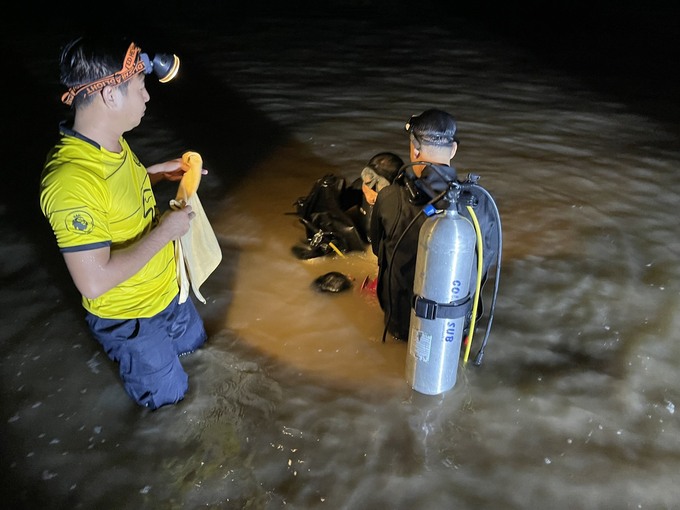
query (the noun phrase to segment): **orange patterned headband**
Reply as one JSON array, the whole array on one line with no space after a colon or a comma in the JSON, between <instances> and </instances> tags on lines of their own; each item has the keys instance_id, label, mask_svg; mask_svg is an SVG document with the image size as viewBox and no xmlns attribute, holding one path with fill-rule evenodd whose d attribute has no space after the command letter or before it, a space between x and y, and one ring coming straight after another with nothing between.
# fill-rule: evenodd
<instances>
[{"instance_id":1,"label":"orange patterned headband","mask_svg":"<svg viewBox=\"0 0 680 510\"><path fill-rule=\"evenodd\" d=\"M67 92L63 94L61 100L67 105L71 105L75 97L79 94L84 91L86 96L101 91L104 87L118 85L130 79L135 75L145 71L146 67L144 61L138 57L141 50L132 42L126 53L122 69L115 73L104 77L87 84L69 88Z\"/></svg>"}]
</instances>

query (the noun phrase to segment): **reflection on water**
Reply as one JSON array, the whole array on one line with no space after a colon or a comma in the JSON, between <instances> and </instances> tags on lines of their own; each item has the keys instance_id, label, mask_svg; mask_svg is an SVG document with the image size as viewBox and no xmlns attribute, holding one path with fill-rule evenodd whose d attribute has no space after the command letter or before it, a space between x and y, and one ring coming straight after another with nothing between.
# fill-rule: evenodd
<instances>
[{"instance_id":1,"label":"reflection on water","mask_svg":"<svg viewBox=\"0 0 680 510\"><path fill-rule=\"evenodd\" d=\"M211 334L207 347L183 360L191 377L191 392L182 404L150 413L135 407L121 390L114 370L86 332L80 316L38 266L23 280L7 278L12 297L2 297L4 308L16 309L17 320L8 322L2 347L4 460L8 475L26 499L54 508L422 508L674 508L680 496L673 474L680 466L680 425L674 408L680 399L678 317L679 235L675 206L680 183L676 170L680 155L672 133L653 119L629 112L625 104L586 89L578 78L544 68L517 48L492 42L469 27L409 32L359 23L319 22L301 31L292 21L270 20L263 31L244 26L222 36L186 32L178 37L214 89L235 90L250 110L249 128L261 118L285 131L285 138L248 133L248 143L262 149L239 160L239 130L222 125L220 97L209 99L218 115L204 115L216 140L225 128L224 146L202 145L179 125L161 132L163 91L156 90L136 142L141 154L157 156L151 147L168 139L180 152L188 143L208 156L210 174L202 181L201 198L223 248L223 264L201 289L209 304L200 307ZM503 271L494 327L482 366L462 366L454 390L432 398L408 390L404 376L406 344L389 339L382 344L382 318L376 301L358 291L363 277L376 274L371 252L301 261L290 250L305 232L292 213L295 199L306 194L315 179L331 171L353 180L373 153L387 149L407 158L403 120L432 105L452 111L459 121L462 144L454 162L462 175L473 170L498 202L504 229ZM22 264L38 263L38 253L13 232L2 249L6 274L19 274L23 266L10 254L25 253ZM339 295L316 293L311 281L330 270L351 275L355 287ZM427 54L412 53L436 36L449 41ZM437 69L423 78L421 69ZM286 60L278 58L285 43Z\"/></svg>"}]
</instances>

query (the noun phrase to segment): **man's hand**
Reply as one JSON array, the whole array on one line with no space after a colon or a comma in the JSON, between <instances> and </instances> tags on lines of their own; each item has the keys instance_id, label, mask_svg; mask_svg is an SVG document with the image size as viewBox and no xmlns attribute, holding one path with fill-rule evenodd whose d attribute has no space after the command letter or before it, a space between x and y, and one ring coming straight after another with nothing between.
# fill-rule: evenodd
<instances>
[{"instance_id":1,"label":"man's hand","mask_svg":"<svg viewBox=\"0 0 680 510\"><path fill-rule=\"evenodd\" d=\"M178 158L147 167L147 172L153 185L162 180L177 181L181 180L185 172L189 170L189 167L184 164L181 158ZM205 175L209 172L203 168L200 174Z\"/></svg>"},{"instance_id":2,"label":"man's hand","mask_svg":"<svg viewBox=\"0 0 680 510\"><path fill-rule=\"evenodd\" d=\"M166 211L160 218L160 223L157 228L162 229L164 232L171 240L178 239L189 231L190 221L196 216L189 204L179 209Z\"/></svg>"},{"instance_id":3,"label":"man's hand","mask_svg":"<svg viewBox=\"0 0 680 510\"><path fill-rule=\"evenodd\" d=\"M363 185L362 183L362 190L367 201L369 205L374 205L377 198L378 193L376 191L369 187L364 183Z\"/></svg>"}]
</instances>

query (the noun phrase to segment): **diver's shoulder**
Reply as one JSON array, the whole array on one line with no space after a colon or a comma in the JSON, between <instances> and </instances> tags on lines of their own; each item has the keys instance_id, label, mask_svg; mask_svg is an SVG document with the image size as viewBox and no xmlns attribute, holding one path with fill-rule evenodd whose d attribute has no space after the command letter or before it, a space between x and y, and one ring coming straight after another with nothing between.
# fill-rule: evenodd
<instances>
[{"instance_id":1,"label":"diver's shoulder","mask_svg":"<svg viewBox=\"0 0 680 510\"><path fill-rule=\"evenodd\" d=\"M391 200L396 199L400 196L403 186L396 182L394 182L381 189L378 194L378 198L386 200L391 199Z\"/></svg>"}]
</instances>

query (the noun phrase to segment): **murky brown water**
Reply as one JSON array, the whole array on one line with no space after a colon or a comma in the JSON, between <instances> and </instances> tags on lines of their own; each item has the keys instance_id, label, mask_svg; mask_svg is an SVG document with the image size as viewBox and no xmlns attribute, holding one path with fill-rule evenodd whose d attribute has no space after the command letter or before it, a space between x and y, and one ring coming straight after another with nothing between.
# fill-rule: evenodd
<instances>
[{"instance_id":1,"label":"murky brown water","mask_svg":"<svg viewBox=\"0 0 680 510\"><path fill-rule=\"evenodd\" d=\"M2 247L4 328L0 364L3 386L3 464L16 492L46 508L329 508L336 509L565 508L675 508L680 496L675 474L680 466L680 423L674 407L680 399L679 232L677 217L680 151L674 129L587 85L580 77L548 68L521 49L494 40L467 24L423 31L328 19L304 26L279 18L208 34L195 27L177 33L178 53L185 50L183 82L154 88L146 120L131 137L139 153L151 161L192 149L202 153L210 171L198 190L223 249L224 263L201 289L209 304L199 307L211 334L207 347L185 359L192 390L181 404L151 413L136 407L121 390L115 370L88 334L72 292L53 277L60 265L42 267L43 257L59 257L25 234L8 227ZM371 252L301 261L290 250L305 232L291 213L296 198L307 193L315 179L331 171L353 180L373 153L389 149L407 159L403 122L429 106L450 110L458 120L462 143L454 162L460 173L476 172L496 199L503 220L504 246L501 288L490 340L482 366L462 366L453 391L429 398L410 391L404 377L406 345L389 339L382 344L382 317L377 303L358 291L358 284L377 269ZM339 295L318 294L310 286L315 277L336 270L354 277L355 289ZM426 54L416 52L434 40L443 41Z\"/></svg>"}]
</instances>

